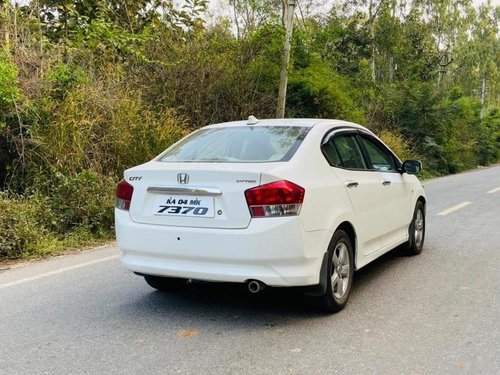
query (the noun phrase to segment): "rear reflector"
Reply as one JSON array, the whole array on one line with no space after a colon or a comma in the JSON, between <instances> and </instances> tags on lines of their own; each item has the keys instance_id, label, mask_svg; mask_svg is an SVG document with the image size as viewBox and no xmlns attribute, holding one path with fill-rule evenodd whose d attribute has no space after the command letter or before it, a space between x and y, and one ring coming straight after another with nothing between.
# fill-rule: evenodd
<instances>
[{"instance_id":1,"label":"rear reflector","mask_svg":"<svg viewBox=\"0 0 500 375\"><path fill-rule=\"evenodd\" d=\"M279 181L252 188L245 191L246 200L252 217L269 217L290 216L299 214L304 199L305 189L289 181Z\"/></svg>"},{"instance_id":2,"label":"rear reflector","mask_svg":"<svg viewBox=\"0 0 500 375\"><path fill-rule=\"evenodd\" d=\"M116 190L116 199L115 206L116 208L128 211L130 208L130 204L132 199L133 191L134 190L133 186L123 179L118 183Z\"/></svg>"}]
</instances>

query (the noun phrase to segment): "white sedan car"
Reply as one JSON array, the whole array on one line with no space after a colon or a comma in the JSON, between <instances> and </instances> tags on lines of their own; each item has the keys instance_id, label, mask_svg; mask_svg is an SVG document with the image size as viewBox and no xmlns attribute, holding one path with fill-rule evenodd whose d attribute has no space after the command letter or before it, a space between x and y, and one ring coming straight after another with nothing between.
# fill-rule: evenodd
<instances>
[{"instance_id":1,"label":"white sedan car","mask_svg":"<svg viewBox=\"0 0 500 375\"><path fill-rule=\"evenodd\" d=\"M399 245L405 248L408 254L418 254L422 250L425 233L425 192L415 174L421 170L421 163L415 160L401 161L383 142L367 129L359 125L339 120L298 119L258 120L251 116L249 120L212 125L199 129L175 144L150 162L127 170L117 187L115 216L117 241L122 253L123 266L144 277L147 283L158 290L167 290L189 280L247 283L250 291L256 294L266 286L279 287L302 286L307 294L315 296L328 311L338 311L346 305L352 285L354 272Z\"/></svg>"}]
</instances>

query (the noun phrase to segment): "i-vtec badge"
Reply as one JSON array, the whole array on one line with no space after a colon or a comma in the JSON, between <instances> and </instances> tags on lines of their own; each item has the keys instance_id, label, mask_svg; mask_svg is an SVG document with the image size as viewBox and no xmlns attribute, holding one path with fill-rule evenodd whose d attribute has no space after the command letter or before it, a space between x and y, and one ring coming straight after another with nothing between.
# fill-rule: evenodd
<instances>
[{"instance_id":1,"label":"i-vtec badge","mask_svg":"<svg viewBox=\"0 0 500 375\"><path fill-rule=\"evenodd\" d=\"M142 178L142 176L131 176L133 177L129 177L129 181L140 181Z\"/></svg>"},{"instance_id":2,"label":"i-vtec badge","mask_svg":"<svg viewBox=\"0 0 500 375\"><path fill-rule=\"evenodd\" d=\"M186 173L178 173L177 176L177 180L179 184L188 184L189 182L189 175Z\"/></svg>"}]
</instances>

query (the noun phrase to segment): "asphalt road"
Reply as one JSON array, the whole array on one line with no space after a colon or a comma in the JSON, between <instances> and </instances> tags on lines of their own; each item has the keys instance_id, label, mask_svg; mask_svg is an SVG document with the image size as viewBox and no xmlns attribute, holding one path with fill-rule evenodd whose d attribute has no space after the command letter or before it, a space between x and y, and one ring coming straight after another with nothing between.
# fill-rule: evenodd
<instances>
[{"instance_id":1,"label":"asphalt road","mask_svg":"<svg viewBox=\"0 0 500 375\"><path fill-rule=\"evenodd\" d=\"M198 374L500 374L500 166L425 182L428 200L426 245L422 254L411 258L389 254L356 273L350 302L345 310L335 315L324 315L312 309L307 299L293 291L275 290L254 299L239 287L228 285L197 285L180 294L168 295L153 291L143 280L120 267L116 248L107 248L61 257L0 272L0 374L169 374L173 373Z\"/></svg>"}]
</instances>

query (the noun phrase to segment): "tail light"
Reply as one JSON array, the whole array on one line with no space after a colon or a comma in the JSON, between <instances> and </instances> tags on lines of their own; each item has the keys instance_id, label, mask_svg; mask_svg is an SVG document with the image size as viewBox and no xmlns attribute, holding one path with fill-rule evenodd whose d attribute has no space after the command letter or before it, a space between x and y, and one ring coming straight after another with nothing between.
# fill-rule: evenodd
<instances>
[{"instance_id":1,"label":"tail light","mask_svg":"<svg viewBox=\"0 0 500 375\"><path fill-rule=\"evenodd\" d=\"M133 186L123 179L118 183L116 190L116 201L115 206L116 208L128 211L130 208L130 204L132 199L133 191L134 190Z\"/></svg>"},{"instance_id":2,"label":"tail light","mask_svg":"<svg viewBox=\"0 0 500 375\"><path fill-rule=\"evenodd\" d=\"M305 189L289 181L279 181L252 188L245 191L245 197L252 217L268 217L291 216L299 214L304 199Z\"/></svg>"}]
</instances>

